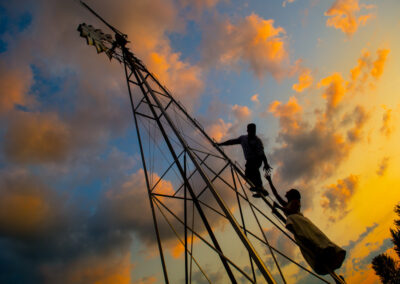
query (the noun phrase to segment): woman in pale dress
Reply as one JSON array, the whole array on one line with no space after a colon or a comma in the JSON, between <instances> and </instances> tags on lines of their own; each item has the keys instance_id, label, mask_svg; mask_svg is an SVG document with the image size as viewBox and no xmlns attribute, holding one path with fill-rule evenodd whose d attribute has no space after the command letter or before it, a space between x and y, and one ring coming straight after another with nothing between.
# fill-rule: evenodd
<instances>
[{"instance_id":1,"label":"woman in pale dress","mask_svg":"<svg viewBox=\"0 0 400 284\"><path fill-rule=\"evenodd\" d=\"M301 196L299 191L295 189L290 189L285 195L287 201L284 200L278 193L271 180L271 176L265 175L270 185L271 189L277 200L281 204L274 203L274 206L282 210L287 217L286 224L286 228L291 232L292 232L304 258L313 269L317 273L321 275L332 274L336 269L340 268L346 255L346 251L335 244L307 218L303 216L300 211L301 205Z\"/></svg>"}]
</instances>

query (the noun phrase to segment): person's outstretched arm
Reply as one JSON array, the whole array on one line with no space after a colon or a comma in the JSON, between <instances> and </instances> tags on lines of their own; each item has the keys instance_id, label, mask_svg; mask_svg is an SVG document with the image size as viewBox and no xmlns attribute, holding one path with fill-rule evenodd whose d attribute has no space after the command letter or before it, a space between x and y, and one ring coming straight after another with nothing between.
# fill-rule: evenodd
<instances>
[{"instance_id":1,"label":"person's outstretched arm","mask_svg":"<svg viewBox=\"0 0 400 284\"><path fill-rule=\"evenodd\" d=\"M266 171L267 175L270 175L270 173L272 169L272 168L269 164L267 160L267 158L265 154L266 153L263 153L263 157L262 155L264 166L264 170Z\"/></svg>"},{"instance_id":2,"label":"person's outstretched arm","mask_svg":"<svg viewBox=\"0 0 400 284\"><path fill-rule=\"evenodd\" d=\"M239 138L235 139L228 140L226 141L221 143L217 143L218 146L224 146L233 145L240 144L241 142Z\"/></svg>"},{"instance_id":3,"label":"person's outstretched arm","mask_svg":"<svg viewBox=\"0 0 400 284\"><path fill-rule=\"evenodd\" d=\"M268 181L271 189L278 202L280 203L282 207L284 207L288 204L287 203L278 193L273 183L270 175L266 175L266 178Z\"/></svg>"}]
</instances>

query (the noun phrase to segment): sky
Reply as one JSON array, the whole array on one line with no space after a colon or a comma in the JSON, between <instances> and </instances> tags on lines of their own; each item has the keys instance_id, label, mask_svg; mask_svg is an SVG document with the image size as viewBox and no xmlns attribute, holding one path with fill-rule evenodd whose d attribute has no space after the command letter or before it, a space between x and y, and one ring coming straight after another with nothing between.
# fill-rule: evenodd
<instances>
[{"instance_id":1,"label":"sky","mask_svg":"<svg viewBox=\"0 0 400 284\"><path fill-rule=\"evenodd\" d=\"M114 0L87 0L88 4L112 24L128 35L130 48L204 127L214 140L221 141L244 134L248 123L254 122L273 170L273 178L280 193L295 186L302 192L302 211L336 243L347 250L347 256L340 272L349 283L380 283L370 265L372 258L382 252L391 252L390 229L395 218L394 207L399 201L400 176L399 120L400 101L396 88L400 83L400 40L398 36L400 2L396 0L280 0L258 1L214 0ZM0 283L163 283L151 219L137 212L150 212L139 150L130 108L123 68L88 46L75 29L83 22L101 28L105 27L75 0L26 0L0 1ZM245 165L239 147L230 152L240 164ZM183 258L182 254L171 246L168 252L171 258ZM291 278L292 283L311 283L301 276ZM163 179L163 187L172 191L171 182ZM279 245L279 236L270 241Z\"/></svg>"}]
</instances>

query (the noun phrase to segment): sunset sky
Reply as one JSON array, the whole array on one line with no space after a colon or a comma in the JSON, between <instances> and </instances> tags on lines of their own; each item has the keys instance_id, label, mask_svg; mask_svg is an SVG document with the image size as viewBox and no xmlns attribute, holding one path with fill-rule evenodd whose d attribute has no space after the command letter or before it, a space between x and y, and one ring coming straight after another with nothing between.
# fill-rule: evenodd
<instances>
[{"instance_id":1,"label":"sunset sky","mask_svg":"<svg viewBox=\"0 0 400 284\"><path fill-rule=\"evenodd\" d=\"M347 257L339 273L344 275L348 283L380 283L370 264L373 257L392 248L389 229L393 227L394 207L400 200L400 128L400 98L397 93L400 82L400 1L396 0L142 0L87 0L88 4L112 24L128 35L130 48L203 125L210 136L219 142L245 134L247 123L256 122L259 137L263 140L277 186L283 194L285 189L295 187L302 191L302 211L336 243L347 250ZM140 212L149 212L142 167L122 65L87 46L76 29L83 22L104 29L103 25L75 0L0 0L0 283L135 283L139 284L163 283L151 219ZM238 145L231 153L242 166L244 161ZM172 249L168 252L172 258L183 258L183 253ZM319 283L293 278L291 283ZM170 191L171 184L166 179L165 186ZM152 270L146 263L156 266Z\"/></svg>"}]
</instances>

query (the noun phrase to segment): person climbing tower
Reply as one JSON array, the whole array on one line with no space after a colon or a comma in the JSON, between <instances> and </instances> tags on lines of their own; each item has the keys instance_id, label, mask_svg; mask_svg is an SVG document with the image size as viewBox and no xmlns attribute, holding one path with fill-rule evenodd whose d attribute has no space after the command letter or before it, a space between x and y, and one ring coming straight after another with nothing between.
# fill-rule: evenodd
<instances>
[{"instance_id":1,"label":"person climbing tower","mask_svg":"<svg viewBox=\"0 0 400 284\"><path fill-rule=\"evenodd\" d=\"M268 195L268 192L264 189L259 169L264 162L264 169L268 174L272 169L268 163L264 150L263 144L261 140L256 136L256 126L253 122L247 125L247 131L248 135L243 135L235 139L228 140L221 143L217 143L217 145L222 146L241 144L244 154L246 160L245 169L245 174L248 179L253 183L254 187L251 187L250 190L256 192L252 197L260 197L263 195Z\"/></svg>"},{"instance_id":2,"label":"person climbing tower","mask_svg":"<svg viewBox=\"0 0 400 284\"><path fill-rule=\"evenodd\" d=\"M292 232L304 258L313 269L317 273L321 275L330 274L334 277L336 283L344 283L343 277L335 275L333 270L340 268L346 256L346 251L335 244L306 217L300 212L301 204L301 193L296 189L291 189L284 194L287 200L286 202L278 193L272 181L270 173L265 175L265 176L269 183L271 189L279 204L274 202L274 207L283 211L287 218L286 223L286 228L291 232Z\"/></svg>"}]
</instances>

